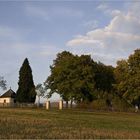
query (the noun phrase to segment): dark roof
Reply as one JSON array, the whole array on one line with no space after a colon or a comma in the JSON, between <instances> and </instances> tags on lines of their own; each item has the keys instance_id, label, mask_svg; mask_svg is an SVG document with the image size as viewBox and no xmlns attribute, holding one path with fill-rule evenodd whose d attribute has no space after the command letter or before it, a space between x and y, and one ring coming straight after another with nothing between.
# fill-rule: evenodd
<instances>
[{"instance_id":1,"label":"dark roof","mask_svg":"<svg viewBox=\"0 0 140 140\"><path fill-rule=\"evenodd\" d=\"M15 98L16 97L16 93L12 90L10 89L2 95L1 94L0 98L4 98L8 97Z\"/></svg>"}]
</instances>

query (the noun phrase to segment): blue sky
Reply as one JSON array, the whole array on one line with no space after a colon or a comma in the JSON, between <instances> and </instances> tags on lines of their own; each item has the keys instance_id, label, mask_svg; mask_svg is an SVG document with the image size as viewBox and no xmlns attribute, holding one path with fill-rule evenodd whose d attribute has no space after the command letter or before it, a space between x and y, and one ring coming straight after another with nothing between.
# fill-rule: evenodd
<instances>
[{"instance_id":1,"label":"blue sky","mask_svg":"<svg viewBox=\"0 0 140 140\"><path fill-rule=\"evenodd\" d=\"M8 87L12 87L16 92L17 88L18 76L18 72L24 59L29 57L30 64L32 68L34 79L35 84L44 82L50 73L50 66L55 58L57 53L66 50L70 51L75 54L90 54L92 58L96 61L100 61L106 64L115 66L117 60L122 59L126 59L136 48L140 48L140 2L138 1L113 1L83 1L77 0L79 1L24 1L20 2L14 1L0 1L0 75L4 76L7 81Z\"/></svg>"}]
</instances>

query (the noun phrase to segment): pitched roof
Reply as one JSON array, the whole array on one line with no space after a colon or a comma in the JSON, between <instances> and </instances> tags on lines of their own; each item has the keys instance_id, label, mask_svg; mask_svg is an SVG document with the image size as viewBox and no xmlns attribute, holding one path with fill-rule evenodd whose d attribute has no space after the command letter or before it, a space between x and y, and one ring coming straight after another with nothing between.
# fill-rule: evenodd
<instances>
[{"instance_id":1,"label":"pitched roof","mask_svg":"<svg viewBox=\"0 0 140 140\"><path fill-rule=\"evenodd\" d=\"M16 93L12 90L10 89L2 95L1 94L0 98L4 98L8 97L15 98L16 97Z\"/></svg>"}]
</instances>

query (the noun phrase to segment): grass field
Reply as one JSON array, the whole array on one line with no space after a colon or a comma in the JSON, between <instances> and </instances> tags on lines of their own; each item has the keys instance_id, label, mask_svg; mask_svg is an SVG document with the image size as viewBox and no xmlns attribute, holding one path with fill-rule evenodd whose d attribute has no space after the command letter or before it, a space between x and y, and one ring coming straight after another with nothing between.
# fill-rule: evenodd
<instances>
[{"instance_id":1,"label":"grass field","mask_svg":"<svg viewBox=\"0 0 140 140\"><path fill-rule=\"evenodd\" d=\"M140 114L130 113L107 112L93 112L73 110L62 110L64 111L54 110L48 111L41 109L12 109L0 108L0 139L22 139L44 139L51 138L56 139L54 138L60 139L64 138L66 139L75 138L79 139L102 138L119 138L119 139L123 138L127 139L128 138L140 138Z\"/></svg>"}]
</instances>

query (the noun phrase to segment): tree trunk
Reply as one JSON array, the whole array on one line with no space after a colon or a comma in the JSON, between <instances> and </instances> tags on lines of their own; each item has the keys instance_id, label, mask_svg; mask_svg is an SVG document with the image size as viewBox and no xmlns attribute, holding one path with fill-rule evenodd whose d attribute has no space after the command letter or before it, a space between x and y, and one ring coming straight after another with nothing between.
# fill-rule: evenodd
<instances>
[{"instance_id":1,"label":"tree trunk","mask_svg":"<svg viewBox=\"0 0 140 140\"><path fill-rule=\"evenodd\" d=\"M66 101L66 108L68 108L68 101Z\"/></svg>"},{"instance_id":2,"label":"tree trunk","mask_svg":"<svg viewBox=\"0 0 140 140\"><path fill-rule=\"evenodd\" d=\"M39 108L40 104L40 96L38 96L38 101L37 105Z\"/></svg>"},{"instance_id":3,"label":"tree trunk","mask_svg":"<svg viewBox=\"0 0 140 140\"><path fill-rule=\"evenodd\" d=\"M70 104L70 108L72 108L72 106L73 100L71 100Z\"/></svg>"}]
</instances>

